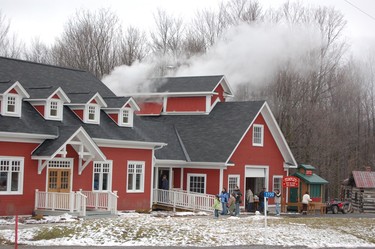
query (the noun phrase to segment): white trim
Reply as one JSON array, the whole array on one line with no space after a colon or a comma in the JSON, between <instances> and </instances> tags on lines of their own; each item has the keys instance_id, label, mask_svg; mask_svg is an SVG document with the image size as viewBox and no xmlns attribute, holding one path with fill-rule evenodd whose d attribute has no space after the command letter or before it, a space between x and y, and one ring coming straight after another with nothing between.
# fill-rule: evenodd
<instances>
[{"instance_id":1,"label":"white trim","mask_svg":"<svg viewBox=\"0 0 375 249\"><path fill-rule=\"evenodd\" d=\"M230 192L231 189L229 187L230 184L229 183L230 178L236 178L237 180L237 181L236 185L239 186L240 186L241 176L240 174L228 174L227 183L226 190L227 188L228 193L232 194Z\"/></svg>"},{"instance_id":2,"label":"white trim","mask_svg":"<svg viewBox=\"0 0 375 249\"><path fill-rule=\"evenodd\" d=\"M64 91L63 91L61 87L59 87L46 99L48 100L52 99L53 96L57 94L62 102L65 103L71 103L71 101Z\"/></svg>"},{"instance_id":3,"label":"white trim","mask_svg":"<svg viewBox=\"0 0 375 249\"><path fill-rule=\"evenodd\" d=\"M218 193L220 193L223 188L223 176L224 174L223 169L220 169L219 180L219 188Z\"/></svg>"},{"instance_id":4,"label":"white trim","mask_svg":"<svg viewBox=\"0 0 375 249\"><path fill-rule=\"evenodd\" d=\"M217 95L219 94L211 91L206 91L208 92L172 92L154 93L132 93L128 95L135 96L155 96L166 97L164 96L172 97L191 96L198 96L213 95Z\"/></svg>"},{"instance_id":5,"label":"white trim","mask_svg":"<svg viewBox=\"0 0 375 249\"><path fill-rule=\"evenodd\" d=\"M133 141L125 140L117 140L107 139L97 138L93 138L93 141L100 147L124 148L148 149L152 149L156 147L163 147L167 145L166 143L154 142Z\"/></svg>"},{"instance_id":6,"label":"white trim","mask_svg":"<svg viewBox=\"0 0 375 249\"><path fill-rule=\"evenodd\" d=\"M187 184L186 191L190 193L191 192L190 187L190 177L204 177L204 193L202 194L206 194L207 184L207 174L195 173L188 173L187 176ZM193 193L195 193L194 191Z\"/></svg>"},{"instance_id":7,"label":"white trim","mask_svg":"<svg viewBox=\"0 0 375 249\"><path fill-rule=\"evenodd\" d=\"M210 114L205 111L193 111L195 112L189 111L174 111L170 112L161 112L161 115L208 115Z\"/></svg>"},{"instance_id":8,"label":"white trim","mask_svg":"<svg viewBox=\"0 0 375 249\"><path fill-rule=\"evenodd\" d=\"M39 134L25 133L5 132L0 132L0 141L12 142L16 142L35 143L40 143L44 141L46 139L54 139L58 137L54 135Z\"/></svg>"},{"instance_id":9,"label":"white trim","mask_svg":"<svg viewBox=\"0 0 375 249\"><path fill-rule=\"evenodd\" d=\"M206 105L205 112L208 113L211 111L211 100L212 96L207 95L206 98Z\"/></svg>"},{"instance_id":10,"label":"white trim","mask_svg":"<svg viewBox=\"0 0 375 249\"><path fill-rule=\"evenodd\" d=\"M296 162L292 153L279 127L267 103L265 102L253 119L237 144L230 155L229 156L227 160L228 163L229 161L249 131L249 130L252 126L254 122L258 117L261 112L263 114L262 115L268 128L270 131L278 147L278 148L282 155L284 159L284 161L288 162L290 160L293 165L288 167L291 168L297 168L297 162Z\"/></svg>"},{"instance_id":11,"label":"white trim","mask_svg":"<svg viewBox=\"0 0 375 249\"><path fill-rule=\"evenodd\" d=\"M70 169L70 187L69 191L71 192L72 190L73 180L74 158L55 158L52 160L44 162L46 163L46 180L45 191L48 192L48 184L49 178L48 173L49 173L48 169L50 168L52 169L57 168L59 167L50 167L49 164L50 162L57 161L62 161L69 162L69 167L61 167L61 169Z\"/></svg>"},{"instance_id":12,"label":"white trim","mask_svg":"<svg viewBox=\"0 0 375 249\"><path fill-rule=\"evenodd\" d=\"M5 94L4 94L2 99L1 102L1 114L5 116L17 117L21 117L22 98L19 94L9 93ZM14 98L14 112L12 112L8 111L8 102L9 98Z\"/></svg>"},{"instance_id":13,"label":"white trim","mask_svg":"<svg viewBox=\"0 0 375 249\"><path fill-rule=\"evenodd\" d=\"M100 107L98 104L94 104L90 103L85 105L84 112L83 116L84 120L85 123L96 124L100 124ZM90 119L90 110L94 109L94 119Z\"/></svg>"},{"instance_id":14,"label":"white trim","mask_svg":"<svg viewBox=\"0 0 375 249\"><path fill-rule=\"evenodd\" d=\"M234 164L229 164L222 162L189 162L181 160L170 160L156 159L155 161L155 165L159 167L171 165L172 166L177 166L181 168L190 168L209 169L227 169L227 167L234 166Z\"/></svg>"},{"instance_id":15,"label":"white trim","mask_svg":"<svg viewBox=\"0 0 375 249\"><path fill-rule=\"evenodd\" d=\"M283 188L282 183L282 178L285 176L281 175L273 175L272 180L272 191L275 191L274 185L275 181L275 178L280 179L281 179L279 191L282 192L282 186Z\"/></svg>"},{"instance_id":16,"label":"white trim","mask_svg":"<svg viewBox=\"0 0 375 249\"><path fill-rule=\"evenodd\" d=\"M253 124L252 135L252 146L259 147L263 147L264 145L264 125L262 124ZM255 138L254 133L255 135L255 128L259 128L262 130L260 131L261 139L260 137L261 142L260 143L256 143L254 140Z\"/></svg>"},{"instance_id":17,"label":"white trim","mask_svg":"<svg viewBox=\"0 0 375 249\"><path fill-rule=\"evenodd\" d=\"M108 160L106 161L95 161L93 162L92 173L92 191L95 192L105 192L109 191L112 192L112 186L113 168L113 162L112 160ZM101 187L103 182L103 164L109 164L108 180L107 185L107 190L100 190ZM99 176L99 181L98 190L95 190L94 187L95 173L96 175L95 168L95 164L100 164L100 172L98 172Z\"/></svg>"},{"instance_id":18,"label":"white trim","mask_svg":"<svg viewBox=\"0 0 375 249\"><path fill-rule=\"evenodd\" d=\"M23 87L19 81L16 81L13 85L8 88L3 94L5 95L9 93L11 91L9 90L15 89L17 91L18 95L20 95L24 98L30 98L29 94L27 92ZM20 90L21 94L19 93L18 93L17 89Z\"/></svg>"},{"instance_id":19,"label":"white trim","mask_svg":"<svg viewBox=\"0 0 375 249\"><path fill-rule=\"evenodd\" d=\"M48 99L46 102L45 107L45 111L44 115L45 119L52 120L62 121L63 117L63 101L59 99ZM51 110L52 104L54 101L57 105L57 110L56 108L57 115L55 116L51 116Z\"/></svg>"},{"instance_id":20,"label":"white trim","mask_svg":"<svg viewBox=\"0 0 375 249\"><path fill-rule=\"evenodd\" d=\"M118 117L118 122L119 126L126 127L133 127L134 114L134 110L132 108L126 107L120 110ZM128 122L126 123L123 122L123 119L125 111L129 112L128 113Z\"/></svg>"},{"instance_id":21,"label":"white trim","mask_svg":"<svg viewBox=\"0 0 375 249\"><path fill-rule=\"evenodd\" d=\"M145 163L146 165L145 161L139 161L129 160L127 161L126 174L126 192L129 193L144 193L145 181L145 168L146 170ZM133 187L135 189L135 187L136 181L134 177L133 182L132 189L129 189L129 167L130 164L138 165L142 165L142 170L141 185L139 190L134 190L133 191ZM137 172L133 172L135 173L132 173L135 177L136 173ZM136 167L133 169L136 170Z\"/></svg>"},{"instance_id":22,"label":"white trim","mask_svg":"<svg viewBox=\"0 0 375 249\"><path fill-rule=\"evenodd\" d=\"M107 107L107 104L106 103L99 93L96 93L86 104L85 102L86 106L88 104L93 104L91 103L94 99L96 103L96 104L100 106L101 107Z\"/></svg>"},{"instance_id":23,"label":"white trim","mask_svg":"<svg viewBox=\"0 0 375 249\"><path fill-rule=\"evenodd\" d=\"M18 176L18 189L19 190L15 191L8 190L11 189L11 180L12 174L8 174L11 172L13 172L11 162L9 165L7 180L7 188L6 186L7 191L0 191L0 195L21 195L23 194L24 174L24 157L15 157L13 156L9 157L5 156L0 156L0 160L13 161L19 161L20 163L19 168L20 166L20 170Z\"/></svg>"},{"instance_id":24,"label":"white trim","mask_svg":"<svg viewBox=\"0 0 375 249\"><path fill-rule=\"evenodd\" d=\"M250 177L246 175L247 169L264 169L265 177L264 175L265 181L265 187L267 191L269 188L269 166L267 165L245 165L244 170L244 176L245 178ZM244 180L244 188L246 187L246 183Z\"/></svg>"},{"instance_id":25,"label":"white trim","mask_svg":"<svg viewBox=\"0 0 375 249\"><path fill-rule=\"evenodd\" d=\"M126 105L130 104L131 108L135 111L140 111L140 108L136 102L131 96L128 101L123 105L123 108L126 108Z\"/></svg>"}]
</instances>

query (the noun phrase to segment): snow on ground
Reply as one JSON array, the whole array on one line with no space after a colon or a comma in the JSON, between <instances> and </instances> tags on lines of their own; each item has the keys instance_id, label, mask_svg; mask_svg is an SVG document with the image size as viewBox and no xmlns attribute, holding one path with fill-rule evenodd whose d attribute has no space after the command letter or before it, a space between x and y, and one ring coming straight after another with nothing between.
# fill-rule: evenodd
<instances>
[{"instance_id":1,"label":"snow on ground","mask_svg":"<svg viewBox=\"0 0 375 249\"><path fill-rule=\"evenodd\" d=\"M266 229L263 215L246 215L239 217L222 216L218 219L214 219L212 214L200 213L196 214L187 212L183 213L154 212L150 214L122 213L117 217L96 219L78 220L68 215L58 218L49 218L49 222L63 221L63 224L55 223L47 226L34 224L21 225L19 232L19 243L38 246L40 245L117 246L219 246L242 245L267 245L290 246L296 245L313 247L375 247L375 219L356 219L350 220L350 225L326 225L336 222L335 220L329 221L325 218L293 218L268 216ZM0 223L0 242L1 238L14 241L14 223ZM340 222L349 222L339 218Z\"/></svg>"}]
</instances>

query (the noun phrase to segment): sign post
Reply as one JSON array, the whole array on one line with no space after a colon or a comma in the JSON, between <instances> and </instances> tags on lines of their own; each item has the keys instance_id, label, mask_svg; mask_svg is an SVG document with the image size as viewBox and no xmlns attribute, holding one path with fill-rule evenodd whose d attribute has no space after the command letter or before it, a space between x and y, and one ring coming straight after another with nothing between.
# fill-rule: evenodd
<instances>
[{"instance_id":1,"label":"sign post","mask_svg":"<svg viewBox=\"0 0 375 249\"><path fill-rule=\"evenodd\" d=\"M267 218L268 202L268 198L274 198L275 194L274 192L264 192L264 207L265 223L265 229L267 226Z\"/></svg>"}]
</instances>

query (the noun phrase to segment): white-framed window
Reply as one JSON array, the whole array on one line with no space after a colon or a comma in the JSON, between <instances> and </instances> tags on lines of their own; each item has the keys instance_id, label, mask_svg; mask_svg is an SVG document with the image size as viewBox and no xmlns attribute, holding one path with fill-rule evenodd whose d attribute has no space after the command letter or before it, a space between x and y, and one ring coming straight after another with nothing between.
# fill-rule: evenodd
<instances>
[{"instance_id":1,"label":"white-framed window","mask_svg":"<svg viewBox=\"0 0 375 249\"><path fill-rule=\"evenodd\" d=\"M235 187L240 185L240 175L228 175L228 188L227 190L229 194L230 192L230 194L234 191Z\"/></svg>"},{"instance_id":2,"label":"white-framed window","mask_svg":"<svg viewBox=\"0 0 375 249\"><path fill-rule=\"evenodd\" d=\"M96 104L90 104L86 106L85 111L85 122L89 123L93 123L98 124L100 119L100 109L98 105Z\"/></svg>"},{"instance_id":3,"label":"white-framed window","mask_svg":"<svg viewBox=\"0 0 375 249\"><path fill-rule=\"evenodd\" d=\"M21 115L21 106L22 100L19 95L15 94L6 94L4 97L2 103L1 101L2 106L1 110L3 115L14 116L20 117Z\"/></svg>"},{"instance_id":4,"label":"white-framed window","mask_svg":"<svg viewBox=\"0 0 375 249\"><path fill-rule=\"evenodd\" d=\"M273 191L276 191L278 189L281 193L282 189L282 182L283 176L281 175L274 175L273 178Z\"/></svg>"},{"instance_id":5,"label":"white-framed window","mask_svg":"<svg viewBox=\"0 0 375 249\"><path fill-rule=\"evenodd\" d=\"M264 134L264 126L262 125L254 124L253 127L253 146L263 146Z\"/></svg>"},{"instance_id":6,"label":"white-framed window","mask_svg":"<svg viewBox=\"0 0 375 249\"><path fill-rule=\"evenodd\" d=\"M133 125L133 112L131 108L125 108L121 110L120 115L120 125L123 126L132 127Z\"/></svg>"},{"instance_id":7,"label":"white-framed window","mask_svg":"<svg viewBox=\"0 0 375 249\"><path fill-rule=\"evenodd\" d=\"M24 158L12 158L0 157L0 195L19 194L23 194L23 185L24 165Z\"/></svg>"},{"instance_id":8,"label":"white-framed window","mask_svg":"<svg viewBox=\"0 0 375 249\"><path fill-rule=\"evenodd\" d=\"M144 192L145 162L143 161L128 161L127 174L127 192Z\"/></svg>"},{"instance_id":9,"label":"white-framed window","mask_svg":"<svg viewBox=\"0 0 375 249\"><path fill-rule=\"evenodd\" d=\"M111 191L112 173L112 161L107 161L105 162L94 162L93 171L93 191Z\"/></svg>"},{"instance_id":10,"label":"white-framed window","mask_svg":"<svg viewBox=\"0 0 375 249\"><path fill-rule=\"evenodd\" d=\"M201 193L205 194L206 192L206 174L188 174L188 191L191 192L197 193Z\"/></svg>"},{"instance_id":11,"label":"white-framed window","mask_svg":"<svg viewBox=\"0 0 375 249\"><path fill-rule=\"evenodd\" d=\"M59 100L51 100L47 102L47 114L46 118L49 119L58 120L62 120L62 102Z\"/></svg>"}]
</instances>

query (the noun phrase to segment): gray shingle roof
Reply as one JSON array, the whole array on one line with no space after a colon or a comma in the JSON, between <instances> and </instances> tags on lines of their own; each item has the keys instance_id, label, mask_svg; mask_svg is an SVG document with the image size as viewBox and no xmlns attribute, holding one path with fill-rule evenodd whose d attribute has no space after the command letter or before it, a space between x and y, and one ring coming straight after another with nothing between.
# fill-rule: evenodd
<instances>
[{"instance_id":1,"label":"gray shingle roof","mask_svg":"<svg viewBox=\"0 0 375 249\"><path fill-rule=\"evenodd\" d=\"M226 162L237 144L258 113L265 102L263 101L254 101L252 102L234 102L218 103L209 115L186 115L176 116L178 115L165 116L141 117L142 120L149 122L157 122L162 126L165 124L173 125L177 130L192 162ZM156 151L155 155L160 159L170 159L169 155L173 154L172 150L180 149L181 145L175 137L175 133L170 131L167 138L161 137L159 133L149 133L156 139L167 139L168 146ZM180 159L185 158L183 155Z\"/></svg>"},{"instance_id":2,"label":"gray shingle roof","mask_svg":"<svg viewBox=\"0 0 375 249\"><path fill-rule=\"evenodd\" d=\"M98 92L100 93L102 97L115 96L106 85L89 73L84 71L36 63L13 59L0 57L0 81L7 81L11 80L20 82L21 84L30 95L30 99L34 99L45 96L39 96L39 91L34 91L32 90L29 92L30 88L46 88L46 93L50 92L46 87L51 87L55 89L60 86L72 101L72 103L86 103L92 96ZM74 94L76 93L86 93L84 94Z\"/></svg>"},{"instance_id":3,"label":"gray shingle roof","mask_svg":"<svg viewBox=\"0 0 375 249\"><path fill-rule=\"evenodd\" d=\"M163 92L212 92L220 81L224 76L222 75L218 75L216 76L198 76L176 77L171 77L159 78L153 79L153 83L156 87L156 92L162 93Z\"/></svg>"},{"instance_id":4,"label":"gray shingle roof","mask_svg":"<svg viewBox=\"0 0 375 249\"><path fill-rule=\"evenodd\" d=\"M113 108L120 108L131 98L129 97L103 97L104 101L107 103L108 107Z\"/></svg>"}]
</instances>

